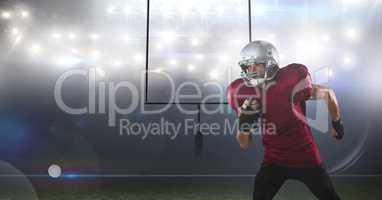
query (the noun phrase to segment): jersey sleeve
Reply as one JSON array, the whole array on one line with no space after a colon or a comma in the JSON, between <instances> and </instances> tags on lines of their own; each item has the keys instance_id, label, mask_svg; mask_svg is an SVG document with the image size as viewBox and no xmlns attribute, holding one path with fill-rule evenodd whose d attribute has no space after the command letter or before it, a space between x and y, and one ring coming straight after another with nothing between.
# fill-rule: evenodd
<instances>
[{"instance_id":1,"label":"jersey sleeve","mask_svg":"<svg viewBox=\"0 0 382 200\"><path fill-rule=\"evenodd\" d=\"M237 115L238 113L239 108L237 99L235 93L235 88L232 83L227 87L227 94L226 92L227 100L227 101L230 106L235 112Z\"/></svg>"},{"instance_id":2,"label":"jersey sleeve","mask_svg":"<svg viewBox=\"0 0 382 200\"><path fill-rule=\"evenodd\" d=\"M309 99L310 99L313 94L313 86L310 74L307 67L303 65L299 65L296 70L298 78L298 83L297 83L295 88L296 92L294 96L294 101L296 102L305 101Z\"/></svg>"}]
</instances>

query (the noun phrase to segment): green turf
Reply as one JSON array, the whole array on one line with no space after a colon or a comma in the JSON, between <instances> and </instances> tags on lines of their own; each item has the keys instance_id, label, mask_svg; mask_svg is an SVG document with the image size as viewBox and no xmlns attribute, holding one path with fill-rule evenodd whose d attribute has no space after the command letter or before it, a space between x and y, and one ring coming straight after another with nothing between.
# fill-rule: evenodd
<instances>
[{"instance_id":1,"label":"green turf","mask_svg":"<svg viewBox=\"0 0 382 200\"><path fill-rule=\"evenodd\" d=\"M152 181L148 182L138 181L129 181L125 183L120 181L117 185L111 183L88 186L84 186L84 184L73 183L69 184L50 184L43 186L38 186L35 188L40 200L107 200L111 199L116 200L156 200L160 199L167 200L231 200L251 199L252 190L253 184L251 180L220 181L216 179L212 180L182 181L174 181L170 179L166 181ZM367 179L363 178L352 179L346 178L339 178L334 180L336 188L342 199L349 200L378 200L382 199L382 179L372 178ZM316 199L303 184L295 181L287 181L276 196L274 200L312 200ZM0 196L0 199L13 199L9 197Z\"/></svg>"}]
</instances>

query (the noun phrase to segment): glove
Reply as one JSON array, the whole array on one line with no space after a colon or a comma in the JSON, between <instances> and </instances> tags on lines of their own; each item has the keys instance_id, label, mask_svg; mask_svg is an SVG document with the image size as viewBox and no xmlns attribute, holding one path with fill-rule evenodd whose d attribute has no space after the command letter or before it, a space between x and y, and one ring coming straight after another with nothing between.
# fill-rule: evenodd
<instances>
[{"instance_id":1,"label":"glove","mask_svg":"<svg viewBox=\"0 0 382 200\"><path fill-rule=\"evenodd\" d=\"M257 122L261 115L260 109L255 110L253 107L256 106L258 106L256 100L251 99L247 99L243 104L241 108L240 107L239 124L239 130L242 132L250 132L250 131L254 124L257 124Z\"/></svg>"},{"instance_id":2,"label":"glove","mask_svg":"<svg viewBox=\"0 0 382 200\"><path fill-rule=\"evenodd\" d=\"M342 119L340 119L336 121L332 121L332 126L334 130L335 130L337 134L336 133L335 137L337 140L341 140L343 138L344 134L344 128L343 124Z\"/></svg>"}]
</instances>

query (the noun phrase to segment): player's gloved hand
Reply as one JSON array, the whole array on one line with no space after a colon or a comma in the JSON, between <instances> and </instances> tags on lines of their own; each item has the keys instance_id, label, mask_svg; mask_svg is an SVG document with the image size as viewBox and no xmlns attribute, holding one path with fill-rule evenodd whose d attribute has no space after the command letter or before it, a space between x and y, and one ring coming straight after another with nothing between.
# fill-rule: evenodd
<instances>
[{"instance_id":1,"label":"player's gloved hand","mask_svg":"<svg viewBox=\"0 0 382 200\"><path fill-rule=\"evenodd\" d=\"M239 130L242 132L250 132L251 128L253 128L257 123L258 119L259 119L261 114L259 102L258 104L257 100L249 98L250 99L246 99L242 106L241 105L239 117L239 121L238 126L239 124Z\"/></svg>"},{"instance_id":2,"label":"player's gloved hand","mask_svg":"<svg viewBox=\"0 0 382 200\"><path fill-rule=\"evenodd\" d=\"M332 121L332 126L335 132L335 133L334 137L338 140L341 140L343 138L344 134L344 126L342 120L343 119L340 119L336 121Z\"/></svg>"}]
</instances>

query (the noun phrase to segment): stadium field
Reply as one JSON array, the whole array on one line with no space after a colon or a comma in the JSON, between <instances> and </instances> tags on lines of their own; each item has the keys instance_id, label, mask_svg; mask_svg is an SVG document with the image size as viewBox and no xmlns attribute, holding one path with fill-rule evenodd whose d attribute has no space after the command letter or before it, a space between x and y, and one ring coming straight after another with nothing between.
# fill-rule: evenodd
<instances>
[{"instance_id":1,"label":"stadium field","mask_svg":"<svg viewBox=\"0 0 382 200\"><path fill-rule=\"evenodd\" d=\"M132 180L120 179L118 180L104 180L97 185L72 182L63 184L51 184L40 186L35 186L36 191L40 200L68 200L72 199L83 200L155 200L161 199L166 200L232 200L230 199L240 200L251 199L251 195L253 190L253 181L249 179L226 180L212 179L198 179L176 180L172 179L150 180ZM342 199L351 200L377 200L382 199L382 178L363 178L359 177L355 178L347 178L341 177L339 178L334 178L334 183L338 192ZM275 198L275 200L312 200L316 199L303 184L289 179L283 186Z\"/></svg>"}]
</instances>

